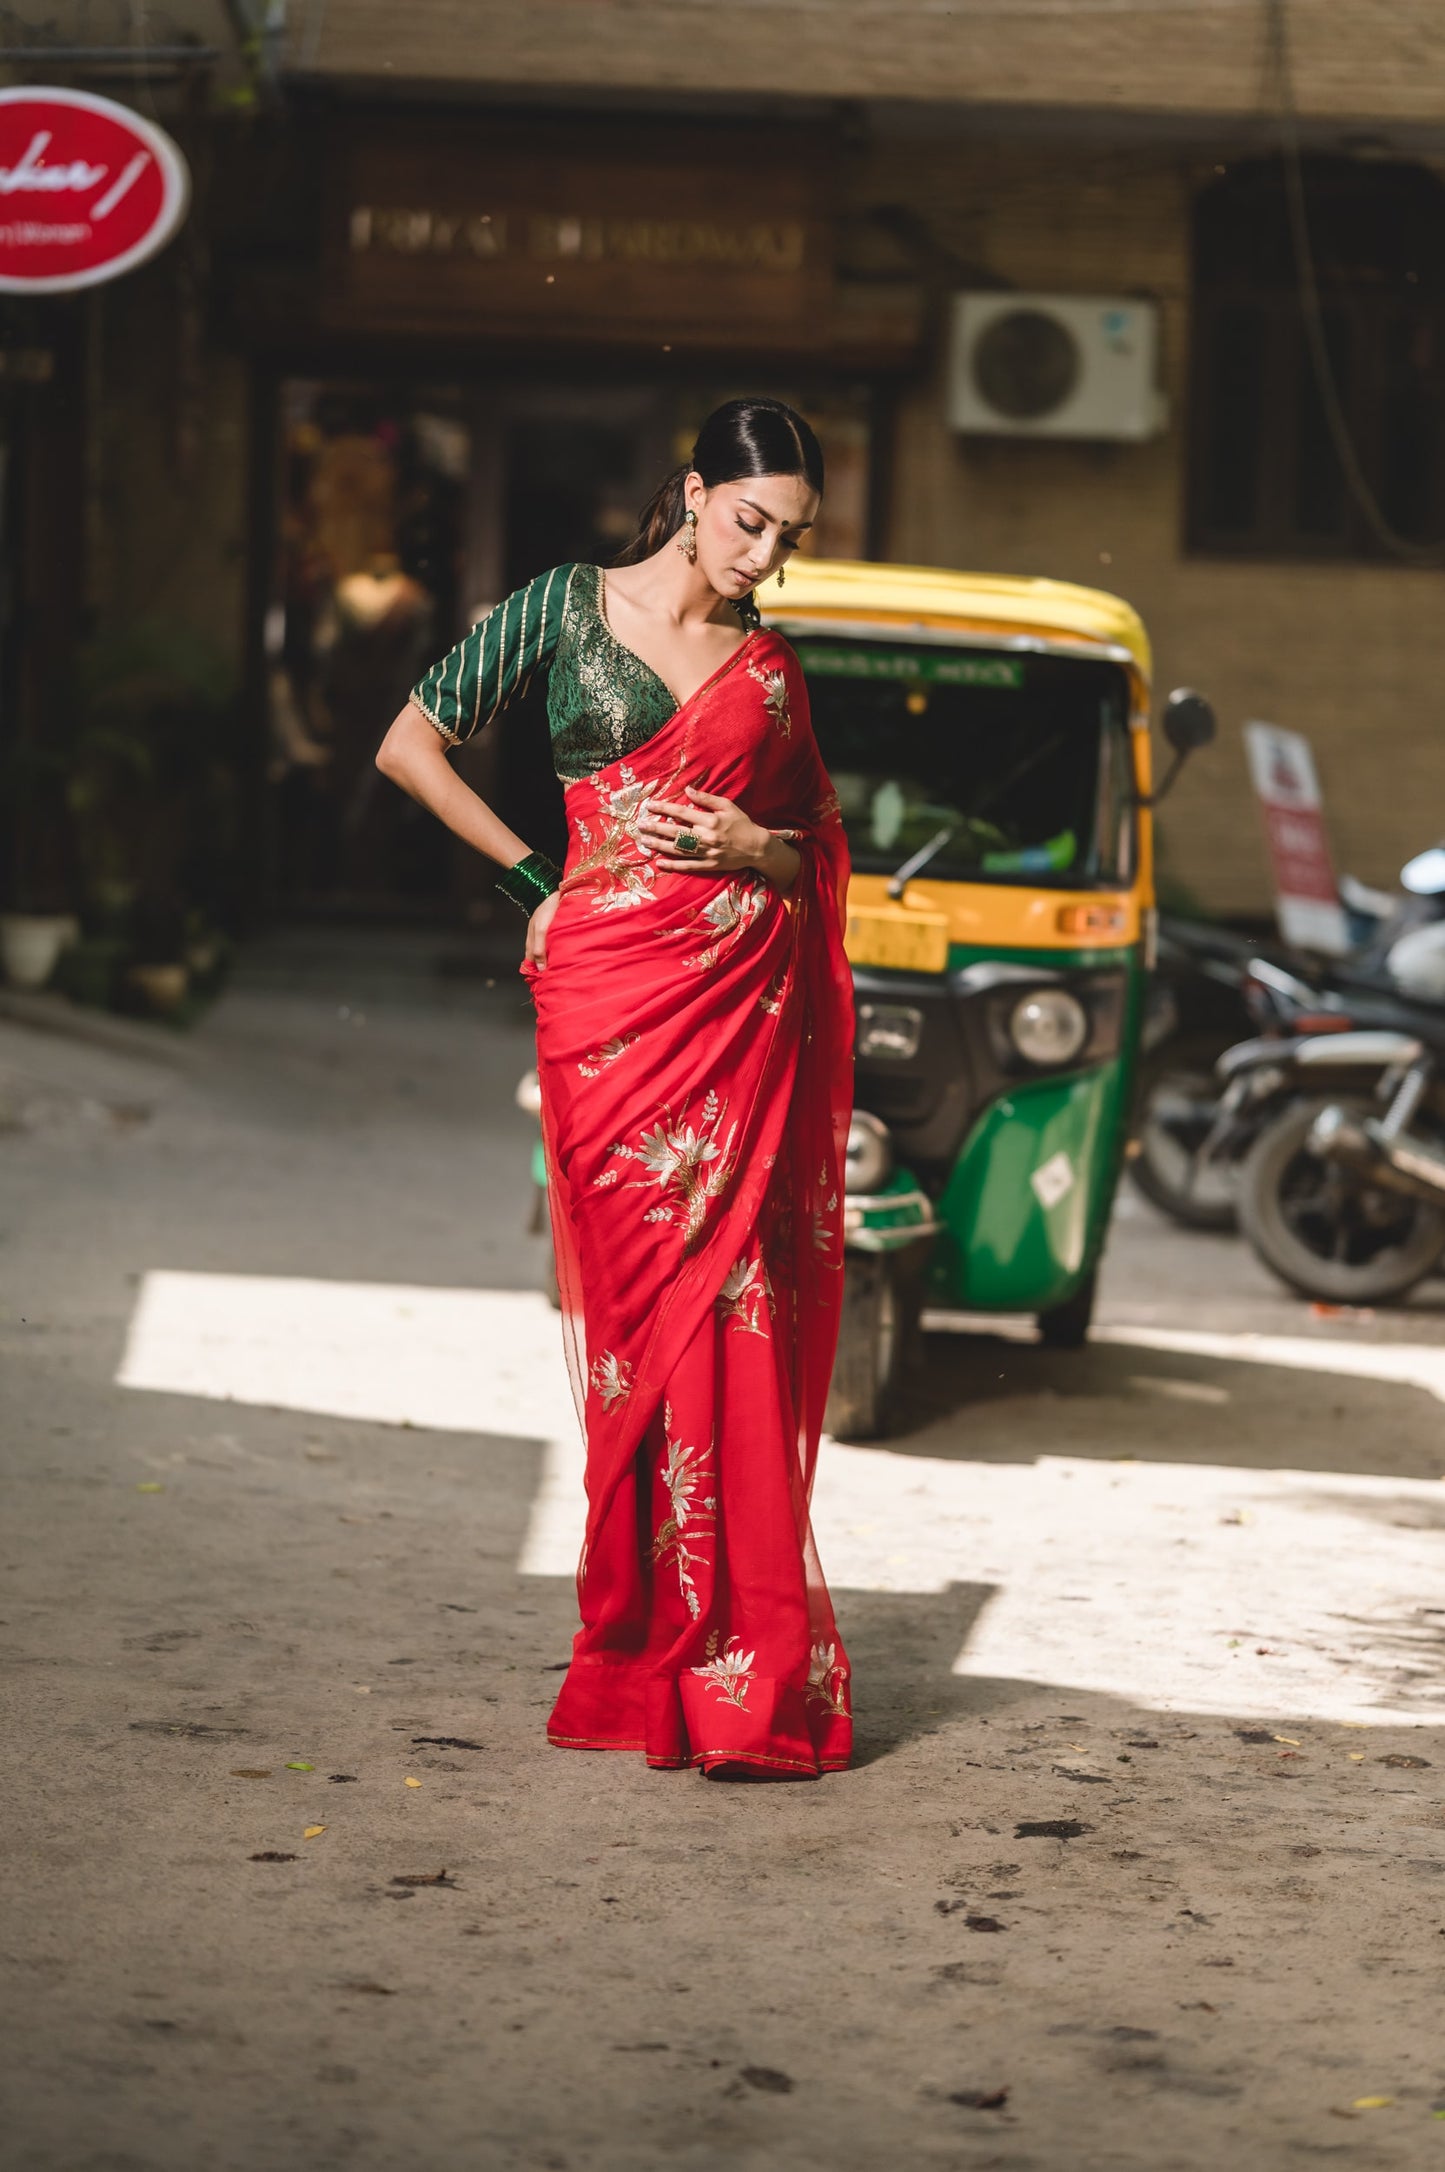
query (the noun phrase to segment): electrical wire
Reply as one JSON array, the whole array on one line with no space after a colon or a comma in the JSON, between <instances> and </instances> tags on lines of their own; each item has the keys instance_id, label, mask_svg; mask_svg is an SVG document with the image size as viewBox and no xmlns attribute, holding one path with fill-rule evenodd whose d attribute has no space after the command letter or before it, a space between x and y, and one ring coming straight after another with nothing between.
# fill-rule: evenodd
<instances>
[{"instance_id":1,"label":"electrical wire","mask_svg":"<svg viewBox=\"0 0 1445 2172\"><path fill-rule=\"evenodd\" d=\"M1331 442L1349 493L1378 543L1403 562L1423 567L1445 565L1445 540L1421 545L1402 535L1390 522L1363 469L1340 394L1323 318L1315 258L1311 238L1289 39L1288 0L1265 0L1268 67L1278 111L1288 219L1299 297L1311 368Z\"/></svg>"}]
</instances>

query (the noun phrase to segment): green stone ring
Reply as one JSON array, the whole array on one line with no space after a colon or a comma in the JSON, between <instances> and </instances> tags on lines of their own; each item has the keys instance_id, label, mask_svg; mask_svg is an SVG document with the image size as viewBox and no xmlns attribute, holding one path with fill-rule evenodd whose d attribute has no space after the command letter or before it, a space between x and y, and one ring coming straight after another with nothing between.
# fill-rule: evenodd
<instances>
[{"instance_id":1,"label":"green stone ring","mask_svg":"<svg viewBox=\"0 0 1445 2172\"><path fill-rule=\"evenodd\" d=\"M697 854L701 848L699 838L691 831L680 831L675 840L676 851L681 855L690 856Z\"/></svg>"}]
</instances>

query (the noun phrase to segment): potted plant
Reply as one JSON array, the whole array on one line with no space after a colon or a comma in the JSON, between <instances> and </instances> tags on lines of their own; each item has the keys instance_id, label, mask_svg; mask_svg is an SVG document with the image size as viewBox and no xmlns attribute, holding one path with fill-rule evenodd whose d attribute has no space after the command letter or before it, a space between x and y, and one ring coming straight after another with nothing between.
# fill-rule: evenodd
<instances>
[{"instance_id":1,"label":"potted plant","mask_svg":"<svg viewBox=\"0 0 1445 2172\"><path fill-rule=\"evenodd\" d=\"M3 767L4 800L9 813L7 844L9 906L0 916L0 961L7 983L24 990L40 989L51 979L62 950L78 936L79 924L75 911L73 834L68 814L64 748L52 740L41 743L22 742L9 748Z\"/></svg>"}]
</instances>

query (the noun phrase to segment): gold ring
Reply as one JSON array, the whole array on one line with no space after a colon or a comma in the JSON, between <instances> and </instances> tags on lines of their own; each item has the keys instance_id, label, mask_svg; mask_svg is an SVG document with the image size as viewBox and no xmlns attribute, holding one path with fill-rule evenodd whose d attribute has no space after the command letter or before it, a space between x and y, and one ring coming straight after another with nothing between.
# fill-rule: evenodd
<instances>
[{"instance_id":1,"label":"gold ring","mask_svg":"<svg viewBox=\"0 0 1445 2172\"><path fill-rule=\"evenodd\" d=\"M701 851L700 841L696 835L689 831L680 831L675 840L676 851L681 855L692 856Z\"/></svg>"}]
</instances>

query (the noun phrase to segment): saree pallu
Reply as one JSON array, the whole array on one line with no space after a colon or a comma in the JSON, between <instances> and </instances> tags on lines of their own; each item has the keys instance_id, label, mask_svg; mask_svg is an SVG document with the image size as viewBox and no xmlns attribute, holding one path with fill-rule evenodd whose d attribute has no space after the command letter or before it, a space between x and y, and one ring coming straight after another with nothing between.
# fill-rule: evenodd
<instances>
[{"instance_id":1,"label":"saree pallu","mask_svg":"<svg viewBox=\"0 0 1445 2172\"><path fill-rule=\"evenodd\" d=\"M577 1579L582 1626L547 1732L557 1746L642 1750L652 1766L737 1766L798 1778L845 1765L851 1749L849 1671L811 1539L808 1504L842 1301L842 1160L851 1103L852 994L841 934L848 859L836 803L813 738L801 670L785 642L761 630L641 748L567 789L570 846L544 969L527 971L537 1010L543 1133L569 1361L587 1440L587 1533ZM659 868L637 834L648 801L682 799L689 785L726 797L797 846L802 867L787 898L755 872L681 874Z\"/></svg>"}]
</instances>

